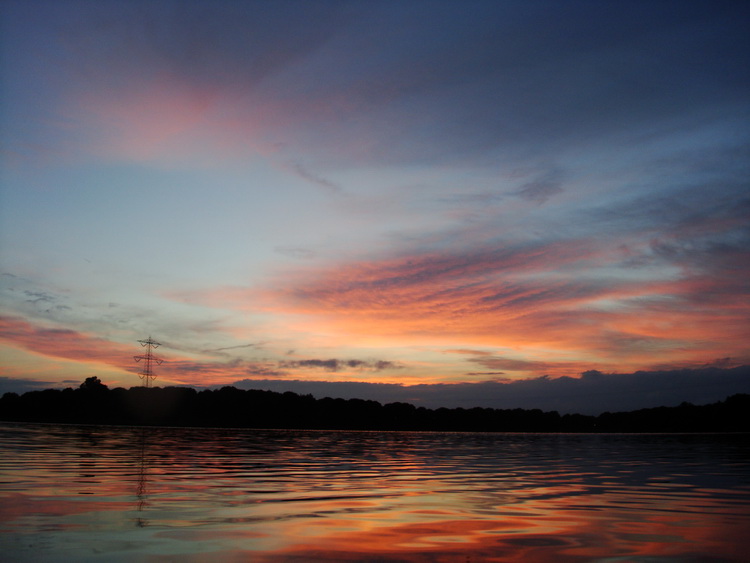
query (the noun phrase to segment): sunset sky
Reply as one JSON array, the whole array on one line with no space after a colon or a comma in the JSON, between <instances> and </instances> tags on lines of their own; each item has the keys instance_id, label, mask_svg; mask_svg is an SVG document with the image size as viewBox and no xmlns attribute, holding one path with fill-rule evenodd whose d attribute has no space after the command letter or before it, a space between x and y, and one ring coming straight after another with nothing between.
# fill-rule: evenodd
<instances>
[{"instance_id":1,"label":"sunset sky","mask_svg":"<svg viewBox=\"0 0 750 563\"><path fill-rule=\"evenodd\" d=\"M474 403L492 406L521 389L534 389L529 405L551 400L562 386L597 382L598 396L620 395L623 381L668 382L675 400L721 399L727 391L750 392L750 353L750 3L742 1L283 1L0 1L0 274L0 390L74 386L93 374L111 387L140 385L137 340L150 336L162 343L156 385L235 385L328 394L346 387L357 396L452 406L459 390L474 389Z\"/></svg>"}]
</instances>

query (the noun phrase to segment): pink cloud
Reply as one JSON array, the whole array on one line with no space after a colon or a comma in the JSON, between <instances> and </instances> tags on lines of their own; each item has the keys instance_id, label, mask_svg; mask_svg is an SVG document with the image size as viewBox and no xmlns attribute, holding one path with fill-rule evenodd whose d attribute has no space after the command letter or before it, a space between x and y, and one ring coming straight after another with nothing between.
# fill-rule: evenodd
<instances>
[{"instance_id":1,"label":"pink cloud","mask_svg":"<svg viewBox=\"0 0 750 563\"><path fill-rule=\"evenodd\" d=\"M321 369L325 372L335 371L337 379L362 377L363 373L379 373L385 370L399 370L402 366L386 360L332 359L321 360L311 359L290 359L279 361L265 359L253 361L237 359L215 361L176 356L173 350L163 355L160 348L155 355L164 356L165 361L154 369L156 385L186 384L199 386L228 384L233 381L246 378L280 378L295 377L302 380L319 378ZM135 363L133 356L143 353L142 349L134 341L133 346L120 344L68 329L41 327L19 318L2 316L0 320L0 339L15 347L54 359L60 359L95 366L107 366L133 374L139 372L143 365ZM124 385L138 385L140 381L135 377L126 376ZM22 373L15 374L8 371L3 373L9 377L27 375Z\"/></svg>"},{"instance_id":2,"label":"pink cloud","mask_svg":"<svg viewBox=\"0 0 750 563\"><path fill-rule=\"evenodd\" d=\"M40 327L18 318L4 316L0 316L0 338L22 348L45 356L89 363L101 363L125 369L131 366L135 348L128 347L100 338L89 336L73 330L65 329Z\"/></svg>"},{"instance_id":3,"label":"pink cloud","mask_svg":"<svg viewBox=\"0 0 750 563\"><path fill-rule=\"evenodd\" d=\"M70 101L62 111L77 121L83 134L81 148L94 154L113 158L140 161L158 161L169 162L197 156L199 147L217 154L222 148L222 136L217 134L215 119L212 113L217 103L219 93L207 88L198 88L169 75L163 75L144 80L120 89L100 89L82 94L74 101Z\"/></svg>"},{"instance_id":4,"label":"pink cloud","mask_svg":"<svg viewBox=\"0 0 750 563\"><path fill-rule=\"evenodd\" d=\"M144 351L134 342L132 347L68 329L41 327L19 318L3 316L0 319L0 338L13 346L51 358L78 362L82 364L106 366L134 374L143 367L135 362L134 357ZM166 384L183 383L208 384L221 380L228 381L247 374L247 370L239 370L233 365L223 365L219 363L199 363L192 360L171 356L156 369L157 383L162 381ZM132 386L140 384L136 376L126 378Z\"/></svg>"},{"instance_id":5,"label":"pink cloud","mask_svg":"<svg viewBox=\"0 0 750 563\"><path fill-rule=\"evenodd\" d=\"M391 345L483 346L517 350L514 355L488 360L472 360L491 370L574 375L593 366L610 369L634 369L679 359L698 365L718 356L747 357L749 307L731 280L707 274L657 279L653 270L616 277L617 269L606 275L609 256L584 240L494 250L488 249L462 254L422 254L315 269L311 267L287 273L265 289L229 288L203 296L203 301L240 310L250 306L289 317L291 326L331 334L341 344L354 337Z\"/></svg>"}]
</instances>

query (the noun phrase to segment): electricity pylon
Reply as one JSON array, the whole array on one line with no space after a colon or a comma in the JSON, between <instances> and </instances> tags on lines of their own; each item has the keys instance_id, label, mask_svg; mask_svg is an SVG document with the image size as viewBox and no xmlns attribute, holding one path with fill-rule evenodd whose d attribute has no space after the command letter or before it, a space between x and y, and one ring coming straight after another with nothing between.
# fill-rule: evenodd
<instances>
[{"instance_id":1,"label":"electricity pylon","mask_svg":"<svg viewBox=\"0 0 750 563\"><path fill-rule=\"evenodd\" d=\"M164 360L153 355L152 349L157 348L161 344L153 340L150 335L149 338L145 340L138 340L141 345L146 348L146 354L133 357L137 363L144 359L143 370L139 375L144 382L144 387L149 387L151 381L157 376L153 374L152 365L154 363L160 365Z\"/></svg>"}]
</instances>

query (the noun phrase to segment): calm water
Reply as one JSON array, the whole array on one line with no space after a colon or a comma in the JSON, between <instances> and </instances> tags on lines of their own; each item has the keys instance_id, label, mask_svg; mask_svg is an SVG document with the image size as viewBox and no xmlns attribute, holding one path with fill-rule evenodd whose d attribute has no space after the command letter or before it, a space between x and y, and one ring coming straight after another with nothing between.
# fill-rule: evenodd
<instances>
[{"instance_id":1,"label":"calm water","mask_svg":"<svg viewBox=\"0 0 750 563\"><path fill-rule=\"evenodd\" d=\"M750 554L750 437L724 435L563 435L270 431L159 428L155 429L0 424L0 559L7 561L400 561L747 561Z\"/></svg>"}]
</instances>

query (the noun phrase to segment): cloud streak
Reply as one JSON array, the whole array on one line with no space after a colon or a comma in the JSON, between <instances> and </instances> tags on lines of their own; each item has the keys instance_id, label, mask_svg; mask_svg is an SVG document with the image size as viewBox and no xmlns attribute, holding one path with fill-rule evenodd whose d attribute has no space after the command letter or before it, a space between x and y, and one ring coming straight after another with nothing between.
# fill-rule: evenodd
<instances>
[{"instance_id":1,"label":"cloud streak","mask_svg":"<svg viewBox=\"0 0 750 563\"><path fill-rule=\"evenodd\" d=\"M293 360L280 362L280 367L287 369L307 369L305 368L321 369L328 372L337 372L345 369L361 371L365 370L372 371L380 371L385 370L398 369L399 365L393 362L384 360L363 360L351 359L347 360L335 359L328 359L324 360L318 359L307 359L305 360Z\"/></svg>"},{"instance_id":2,"label":"cloud streak","mask_svg":"<svg viewBox=\"0 0 750 563\"><path fill-rule=\"evenodd\" d=\"M108 377L119 377L118 385L133 386L141 384L133 374L141 370L142 366L135 363L134 356L142 353L142 349L135 344L130 346L66 328L54 328L31 323L16 317L1 316L0 321L0 339L8 344L51 359L73 362L79 365L106 368ZM176 383L193 384L231 378L241 374L270 376L279 374L260 363L253 363L239 360L202 362L172 354L160 354L166 361L154 370L157 375L157 382L163 385Z\"/></svg>"},{"instance_id":3,"label":"cloud streak","mask_svg":"<svg viewBox=\"0 0 750 563\"><path fill-rule=\"evenodd\" d=\"M318 175L311 172L300 163L294 163L287 166L293 173L310 182L330 192L335 193L341 192L341 187L334 183Z\"/></svg>"},{"instance_id":4,"label":"cloud streak","mask_svg":"<svg viewBox=\"0 0 750 563\"><path fill-rule=\"evenodd\" d=\"M132 349L106 340L102 338L89 336L70 329L58 328L47 328L34 325L19 318L3 316L0 319L0 339L4 340L36 353L51 357L78 361L100 363L122 368L131 363L126 357L132 359Z\"/></svg>"},{"instance_id":5,"label":"cloud streak","mask_svg":"<svg viewBox=\"0 0 750 563\"><path fill-rule=\"evenodd\" d=\"M729 341L735 349L747 333L746 306L740 296L748 294L742 278L726 281L724 277L686 274L682 279L655 279L650 271L630 271L622 277L615 269L603 274L612 266L606 251L596 250L594 241L572 241L563 243L533 245L487 250L455 256L448 253L416 255L367 263L352 263L312 273L308 268L262 296L281 310L312 316L318 321L363 334L419 339L463 338L494 346L579 352L579 361L585 358L614 367L630 355L634 366L666 361L681 354L696 361L705 361L705 356L718 355ZM503 369L503 361L480 359L491 370ZM542 363L551 373L555 373L552 363ZM702 341L691 353L685 349ZM241 290L235 298L243 299Z\"/></svg>"}]
</instances>

